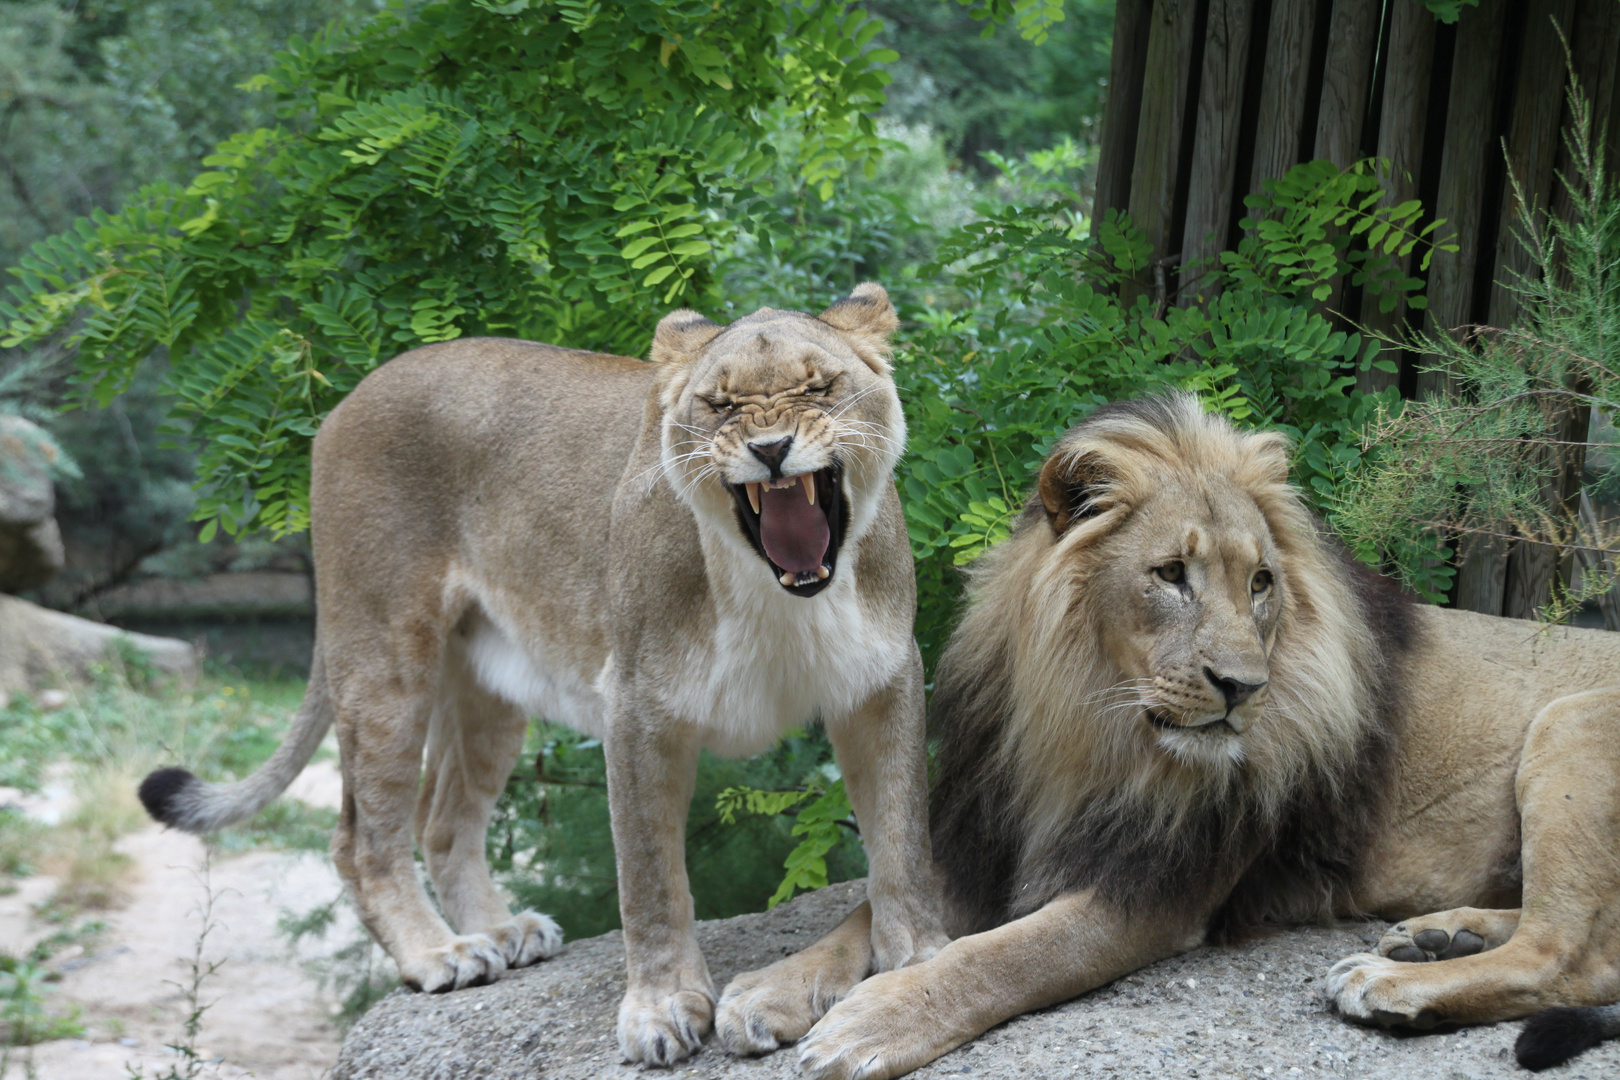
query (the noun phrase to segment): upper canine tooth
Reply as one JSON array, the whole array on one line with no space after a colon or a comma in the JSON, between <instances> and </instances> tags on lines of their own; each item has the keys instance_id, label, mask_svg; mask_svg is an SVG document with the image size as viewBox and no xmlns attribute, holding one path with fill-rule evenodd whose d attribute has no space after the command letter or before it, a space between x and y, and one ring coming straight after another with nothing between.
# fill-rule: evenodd
<instances>
[{"instance_id":1,"label":"upper canine tooth","mask_svg":"<svg viewBox=\"0 0 1620 1080\"><path fill-rule=\"evenodd\" d=\"M746 492L753 511L756 515L760 513L761 506L760 497L760 485L756 483L745 483Z\"/></svg>"},{"instance_id":2,"label":"upper canine tooth","mask_svg":"<svg viewBox=\"0 0 1620 1080\"><path fill-rule=\"evenodd\" d=\"M803 482L803 486L806 497L810 504L814 505L816 500L815 485L812 473L801 474L800 478Z\"/></svg>"}]
</instances>

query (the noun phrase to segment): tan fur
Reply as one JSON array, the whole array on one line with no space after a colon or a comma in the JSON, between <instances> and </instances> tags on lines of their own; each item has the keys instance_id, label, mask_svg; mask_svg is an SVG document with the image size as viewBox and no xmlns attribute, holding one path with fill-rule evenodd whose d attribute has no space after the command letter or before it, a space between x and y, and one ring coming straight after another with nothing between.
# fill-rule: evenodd
<instances>
[{"instance_id":1,"label":"tan fur","mask_svg":"<svg viewBox=\"0 0 1620 1080\"><path fill-rule=\"evenodd\" d=\"M723 328L687 310L665 317L653 338L652 363L509 340L466 340L414 350L378 368L329 416L316 439L311 490L319 636L309 715L288 742L301 748L335 714L344 775L343 810L332 853L369 926L413 987L453 990L554 953L561 941L554 923L532 911L512 916L484 864L484 836L494 802L518 755L530 714L567 723L604 741L629 979L618 1027L626 1059L666 1065L696 1050L714 1017L716 993L696 941L684 857L684 826L700 748L733 755L760 752L789 727L823 719L840 760L870 856L872 914L857 976L926 958L945 941L926 832L921 662L911 635L915 598L910 550L891 474L905 437L902 415L885 356L895 317L884 290L868 283L821 318L766 308ZM848 503L834 570L813 595L792 595L744 533L731 485L769 478L749 443L792 436L782 477L837 467L824 494ZM192 821L220 822L253 810L237 789L191 784L174 797ZM433 910L412 866L412 841L421 846L443 915ZM286 783L309 754L252 789ZM817 1018L832 999L813 995L800 1006Z\"/></svg>"},{"instance_id":2,"label":"tan fur","mask_svg":"<svg viewBox=\"0 0 1620 1080\"><path fill-rule=\"evenodd\" d=\"M1277 895L1273 918L1377 916L1400 920L1372 954L1349 956L1330 972L1329 992L1345 1017L1395 1026L1496 1022L1555 1005L1586 1005L1620 999L1620 637L1418 606L1410 610L1412 641L1394 676L1381 666L1369 609L1285 482L1286 448L1277 436L1242 434L1180 398L1169 435L1131 414L1112 415L1058 444L1021 529L975 569L968 610L936 687L995 683L1012 689L991 765L1012 770L1027 840L1022 874L1064 820L1103 821L1116 811L1167 839L1229 792L1250 797L1256 816L1282 801L1298 776L1351 777L1336 767L1382 723L1394 745L1364 806L1368 824L1339 887L1313 899ZM1118 880L1062 892L992 928L960 938L927 962L867 979L828 1013L800 1044L801 1066L810 1077L890 1078L920 1066L1011 1016L1063 1000L1199 943L1235 885L1256 869L1235 863L1182 883L1176 902L1133 907L1109 898ZM1228 707L1201 668L1243 670L1258 662L1269 685L1226 714L1234 731L1187 731ZM1196 587L1163 616L1166 584L1153 571L1175 557ZM1273 596L1242 604L1239 589L1262 566L1275 575ZM1169 727L1149 723L1154 708Z\"/></svg>"}]
</instances>

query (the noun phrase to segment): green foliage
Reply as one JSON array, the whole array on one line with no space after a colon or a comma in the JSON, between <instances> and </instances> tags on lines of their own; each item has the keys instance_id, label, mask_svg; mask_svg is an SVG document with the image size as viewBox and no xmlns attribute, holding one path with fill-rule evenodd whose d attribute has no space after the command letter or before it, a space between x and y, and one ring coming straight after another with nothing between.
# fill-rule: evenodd
<instances>
[{"instance_id":1,"label":"green foliage","mask_svg":"<svg viewBox=\"0 0 1620 1080\"><path fill-rule=\"evenodd\" d=\"M557 725L540 724L530 733L529 752L514 771L498 803L486 844L491 867L520 905L552 913L572 939L619 927L616 875L606 793L606 769L601 744ZM737 814L737 795L730 796L725 812L718 807L724 793L741 791L744 810L751 790L770 800L776 791L825 792L836 786L836 770L829 777L830 748L821 732L794 731L767 753L742 762L701 755L686 829L686 860L698 918L722 917L763 909L779 886L783 867L800 843L793 822L783 815ZM800 870L801 876L821 874L822 883L860 876L866 868L858 843L825 844ZM784 808L801 800L784 798Z\"/></svg>"},{"instance_id":2,"label":"green foliage","mask_svg":"<svg viewBox=\"0 0 1620 1080\"><path fill-rule=\"evenodd\" d=\"M1334 278L1343 278L1378 300L1379 311L1387 313L1402 299L1414 310L1426 307L1419 279L1405 276L1402 261L1422 246L1418 270L1427 271L1434 250L1456 252L1457 246L1450 238L1436 242L1429 237L1445 220L1435 219L1420 227L1422 203L1415 199L1393 206L1380 205L1384 197L1379 177L1388 177L1388 161L1368 159L1343 170L1324 160L1303 163L1278 180L1264 180L1263 193L1245 197L1245 204L1259 216L1242 218L1240 226L1253 234L1251 241L1220 255L1228 277L1237 284L1255 284L1268 291L1324 301L1332 294Z\"/></svg>"},{"instance_id":3,"label":"green foliage","mask_svg":"<svg viewBox=\"0 0 1620 1080\"><path fill-rule=\"evenodd\" d=\"M836 0L809 7L644 0L616 4L513 1L465 4L393 5L365 25L293 39L251 86L270 92L272 123L223 139L188 186L149 184L114 214L98 211L29 251L1 309L9 347L64 333L78 346L78 391L103 405L127 388L150 353L165 350L182 421L175 432L198 449L204 492L196 514L212 528L297 531L307 524L307 447L320 418L379 361L405 348L473 333L508 334L633 353L643 349L654 311L709 288L714 247L727 243L764 185L773 158L761 117L773 107L796 119L802 175L824 198L845 169L873 155L879 144L869 112L880 103L889 52L869 46L880 25Z\"/></svg>"},{"instance_id":4,"label":"green foliage","mask_svg":"<svg viewBox=\"0 0 1620 1080\"><path fill-rule=\"evenodd\" d=\"M783 863L786 874L766 905L771 908L793 896L796 891L819 888L829 884L827 855L844 837L846 829L851 828L851 808L843 780L839 778L826 785L813 780L800 789L785 791L763 791L744 787L728 788L720 793L715 804L721 824L734 825L739 810L756 815L773 816L796 812L791 835L801 838Z\"/></svg>"},{"instance_id":5,"label":"green foliage","mask_svg":"<svg viewBox=\"0 0 1620 1080\"><path fill-rule=\"evenodd\" d=\"M1442 23L1453 24L1457 22L1464 8L1478 6L1480 0L1422 0L1426 8Z\"/></svg>"},{"instance_id":6,"label":"green foliage","mask_svg":"<svg viewBox=\"0 0 1620 1080\"><path fill-rule=\"evenodd\" d=\"M1393 268L1396 257L1426 245L1434 225L1421 226L1412 207L1381 210L1371 162L1342 171L1319 162L1300 166L1250 201L1249 233L1219 270L1207 270L1197 280L1201 304L1157 301L1134 284L1146 268L1151 245L1126 217L1112 212L1089 238L1073 201L1061 190L1041 190L1039 169L1022 178L1034 195L993 209L941 245L939 261L964 299L952 308L932 306L916 312L897 372L910 430L910 448L898 475L919 575L919 640L931 662L949 630L959 579L953 568L1005 533L1052 441L1098 405L1158 389L1187 388L1241 424L1281 429L1293 439L1295 481L1323 511L1333 512L1332 493L1362 458L1361 432L1379 411L1400 408L1394 388L1372 396L1354 392L1355 371L1380 361L1378 343L1337 327L1315 305L1322 286L1333 273L1380 283L1420 302L1415 285ZM1431 594L1444 589L1443 569L1421 583ZM1372 242L1370 251L1352 246L1359 235Z\"/></svg>"},{"instance_id":7,"label":"green foliage","mask_svg":"<svg viewBox=\"0 0 1620 1080\"><path fill-rule=\"evenodd\" d=\"M1592 139L1592 108L1577 86L1570 94L1571 123L1565 138L1575 170L1562 180L1572 212L1568 218L1529 211L1519 190L1519 236L1535 264L1529 274L1506 284L1519 295L1521 315L1511 327L1472 327L1457 338L1447 333L1419 335L1409 344L1452 384L1447 393L1408 406L1404 413L1385 415L1366 437L1383 452L1339 492L1336 520L1363 547L1395 551L1397 567L1410 579L1422 574L1426 564L1417 549L1401 550L1400 541L1438 545L1441 539L1471 534L1508 540L1519 538L1584 555L1583 589L1572 593L1567 575L1542 616L1549 621L1567 621L1586 599L1608 590L1616 579L1615 556L1620 554L1620 521L1603 519L1595 507L1612 509L1613 459L1587 455L1585 426L1568 427L1591 409L1611 422L1620 404L1620 183L1606 172L1604 142ZM1560 476L1578 478L1575 491L1560 491Z\"/></svg>"},{"instance_id":8,"label":"green foliage","mask_svg":"<svg viewBox=\"0 0 1620 1080\"><path fill-rule=\"evenodd\" d=\"M359 921L357 905L347 891L302 913L284 909L277 918L277 930L292 949L307 939L321 940L344 926L339 917L347 912L352 918L346 923L347 934L345 943L323 956L305 962L303 966L317 981L322 990L337 997L340 1007L334 1019L340 1029L347 1029L374 1004L402 985L393 966Z\"/></svg>"},{"instance_id":9,"label":"green foliage","mask_svg":"<svg viewBox=\"0 0 1620 1080\"><path fill-rule=\"evenodd\" d=\"M53 1015L45 1006L42 986L50 974L35 963L0 953L0 1069L8 1065L13 1047L29 1047L48 1040L77 1037L83 1033L76 1011L70 1016Z\"/></svg>"}]
</instances>

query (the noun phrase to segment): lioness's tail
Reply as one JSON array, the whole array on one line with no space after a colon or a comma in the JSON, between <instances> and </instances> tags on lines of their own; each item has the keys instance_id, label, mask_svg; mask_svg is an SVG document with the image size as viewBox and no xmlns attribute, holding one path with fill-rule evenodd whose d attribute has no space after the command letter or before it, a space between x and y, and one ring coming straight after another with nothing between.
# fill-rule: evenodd
<instances>
[{"instance_id":1,"label":"lioness's tail","mask_svg":"<svg viewBox=\"0 0 1620 1080\"><path fill-rule=\"evenodd\" d=\"M170 767L154 771L141 782L138 795L147 812L157 821L189 833L204 834L250 818L279 796L306 765L330 726L333 717L319 644L317 644L306 694L288 735L264 765L242 781L224 784L206 783L184 768Z\"/></svg>"},{"instance_id":2,"label":"lioness's tail","mask_svg":"<svg viewBox=\"0 0 1620 1080\"><path fill-rule=\"evenodd\" d=\"M1620 1036L1620 1004L1594 1007L1553 1007L1531 1015L1515 1044L1515 1055L1520 1065L1533 1071L1539 1071L1561 1063L1608 1039Z\"/></svg>"}]
</instances>

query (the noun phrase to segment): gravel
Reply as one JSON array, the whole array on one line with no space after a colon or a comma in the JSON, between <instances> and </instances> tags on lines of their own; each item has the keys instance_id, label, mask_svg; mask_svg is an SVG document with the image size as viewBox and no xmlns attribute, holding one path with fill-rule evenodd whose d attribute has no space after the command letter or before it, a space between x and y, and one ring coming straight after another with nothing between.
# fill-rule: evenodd
<instances>
[{"instance_id":1,"label":"gravel","mask_svg":"<svg viewBox=\"0 0 1620 1080\"><path fill-rule=\"evenodd\" d=\"M1385 924L1366 923L1338 929L1311 928L1280 932L1236 946L1207 946L1145 969L1059 1007L1014 1019L911 1075L920 1078L959 1076L1029 1080L1051 1077L1387 1077L1393 1080L1458 1080L1531 1075L1517 1068L1510 1049L1521 1025L1512 1023L1408 1036L1353 1025L1337 1017L1320 993L1330 963L1377 940ZM576 1080L644 1075L650 1070L620 1064L613 1032L618 1001L624 987L622 940L615 932L569 944L559 956L537 967L507 973L494 985L435 996L398 992L374 1007L349 1033L332 1080L460 1080L464 1078ZM698 934L717 984L802 948L837 923L865 894L862 882L850 882L817 891L770 912L699 924ZM654 1076L766 1080L796 1076L792 1049L755 1059L730 1058L711 1042L696 1056ZM1619 1040L1542 1075L1563 1080L1599 1080L1620 1076Z\"/></svg>"}]
</instances>

